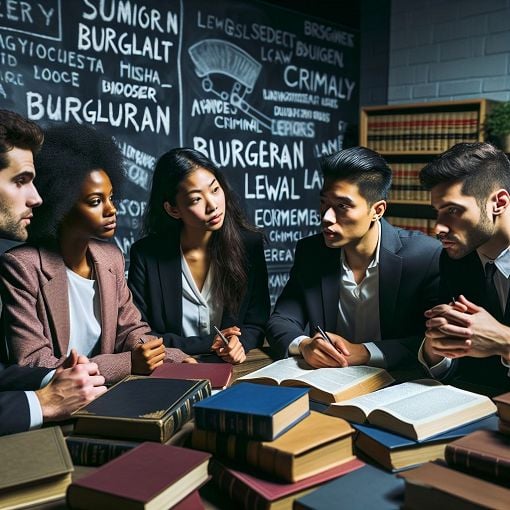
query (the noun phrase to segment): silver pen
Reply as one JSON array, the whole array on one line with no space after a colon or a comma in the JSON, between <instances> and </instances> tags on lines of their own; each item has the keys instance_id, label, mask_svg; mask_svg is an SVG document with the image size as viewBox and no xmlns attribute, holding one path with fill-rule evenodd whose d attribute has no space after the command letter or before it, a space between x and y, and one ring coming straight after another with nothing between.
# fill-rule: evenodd
<instances>
[{"instance_id":1,"label":"silver pen","mask_svg":"<svg viewBox=\"0 0 510 510\"><path fill-rule=\"evenodd\" d=\"M223 333L219 330L217 326L214 325L213 327L217 333L223 341L224 342L227 347L229 343L229 341L228 340Z\"/></svg>"},{"instance_id":2,"label":"silver pen","mask_svg":"<svg viewBox=\"0 0 510 510\"><path fill-rule=\"evenodd\" d=\"M323 338L324 339L328 341L332 345L334 345L332 341L325 331L323 331L321 327L318 324L316 327L317 330Z\"/></svg>"}]
</instances>

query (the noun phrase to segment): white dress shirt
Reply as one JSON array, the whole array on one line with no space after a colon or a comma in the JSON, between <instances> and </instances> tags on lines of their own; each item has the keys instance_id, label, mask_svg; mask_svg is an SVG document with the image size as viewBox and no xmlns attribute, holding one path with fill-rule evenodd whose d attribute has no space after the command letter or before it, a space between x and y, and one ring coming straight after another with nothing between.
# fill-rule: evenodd
<instances>
[{"instance_id":1,"label":"white dress shirt","mask_svg":"<svg viewBox=\"0 0 510 510\"><path fill-rule=\"evenodd\" d=\"M213 324L220 327L223 310L223 304L214 301L212 293L212 287L213 271L210 267L201 292L192 277L191 271L181 250L182 284L182 328L184 337L195 336L203 336L211 333Z\"/></svg>"}]
</instances>

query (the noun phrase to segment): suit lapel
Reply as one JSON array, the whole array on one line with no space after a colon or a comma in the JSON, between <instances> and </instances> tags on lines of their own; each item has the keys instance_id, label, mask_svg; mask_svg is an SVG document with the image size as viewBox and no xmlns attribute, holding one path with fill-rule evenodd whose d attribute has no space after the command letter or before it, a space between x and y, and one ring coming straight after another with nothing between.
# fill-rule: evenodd
<instances>
[{"instance_id":1,"label":"suit lapel","mask_svg":"<svg viewBox=\"0 0 510 510\"><path fill-rule=\"evenodd\" d=\"M402 270L402 258L397 254L402 246L400 239L396 231L383 219L381 222L381 240L379 258L379 312L381 328L381 335L384 336L387 321L392 321L394 316L397 298L399 289Z\"/></svg>"},{"instance_id":2,"label":"suit lapel","mask_svg":"<svg viewBox=\"0 0 510 510\"><path fill-rule=\"evenodd\" d=\"M167 237L168 241L163 249L165 250L166 257L157 257L157 263L159 276L159 280L161 287L161 300L167 324L174 324L178 325L178 330L182 335L182 274L181 261L180 242L177 233L177 239L173 233ZM174 296L176 299L168 299L168 296Z\"/></svg>"},{"instance_id":3,"label":"suit lapel","mask_svg":"<svg viewBox=\"0 0 510 510\"><path fill-rule=\"evenodd\" d=\"M99 294L101 315L101 337L100 346L101 352L115 352L115 347L117 323L118 309L119 302L117 294L117 289L116 276L112 269L110 262L102 251L100 246L92 242L89 245L89 252L93 265Z\"/></svg>"},{"instance_id":4,"label":"suit lapel","mask_svg":"<svg viewBox=\"0 0 510 510\"><path fill-rule=\"evenodd\" d=\"M322 274L321 280L322 302L322 308L324 312L323 324L318 324L328 331L336 331L338 315L338 307L340 287L341 251L337 249L330 249L325 246L322 240L321 247L323 254L318 260L319 267L317 268ZM310 333L313 335L315 330L316 324L310 324L311 329Z\"/></svg>"},{"instance_id":5,"label":"suit lapel","mask_svg":"<svg viewBox=\"0 0 510 510\"><path fill-rule=\"evenodd\" d=\"M61 355L66 356L69 343L70 329L69 314L68 289L66 271L64 263L60 255L56 252L41 247L39 250L41 262L41 268L48 279L41 289L42 295L47 307L50 322L53 326L55 336Z\"/></svg>"}]
</instances>

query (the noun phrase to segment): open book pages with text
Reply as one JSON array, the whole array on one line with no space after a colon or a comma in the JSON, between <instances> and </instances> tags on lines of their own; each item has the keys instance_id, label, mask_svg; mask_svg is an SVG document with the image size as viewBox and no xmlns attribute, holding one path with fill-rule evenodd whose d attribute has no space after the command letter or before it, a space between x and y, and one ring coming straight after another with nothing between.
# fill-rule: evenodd
<instances>
[{"instance_id":1,"label":"open book pages with text","mask_svg":"<svg viewBox=\"0 0 510 510\"><path fill-rule=\"evenodd\" d=\"M311 388L310 397L315 400L328 403L336 402L374 391L390 384L394 381L390 374L383 369L369 366L356 366L341 368L327 368L315 369L309 365L301 357L290 357L271 364L261 369L240 378L239 381L246 381L267 384L273 384L285 386L306 386Z\"/></svg>"}]
</instances>

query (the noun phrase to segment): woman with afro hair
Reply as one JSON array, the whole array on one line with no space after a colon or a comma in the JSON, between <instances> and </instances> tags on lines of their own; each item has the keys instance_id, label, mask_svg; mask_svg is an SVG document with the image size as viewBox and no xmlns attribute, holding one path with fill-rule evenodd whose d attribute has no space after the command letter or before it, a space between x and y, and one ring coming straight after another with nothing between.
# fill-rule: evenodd
<instances>
[{"instance_id":1,"label":"woman with afro hair","mask_svg":"<svg viewBox=\"0 0 510 510\"><path fill-rule=\"evenodd\" d=\"M107 383L112 383L131 373L148 374L166 359L173 361L191 361L188 355L177 349L165 349L162 340L148 336L150 329L135 306L125 280L123 255L113 244L106 242L113 237L116 226L116 210L113 200L113 190L118 190L123 173L120 153L113 140L84 125L74 124L50 128L46 131L43 147L35 159L36 185L44 201L30 220L28 243L6 252L0 260L0 278L3 294L3 319L9 361L17 364L52 368L59 366L73 349L87 356L97 364Z\"/></svg>"}]
</instances>

